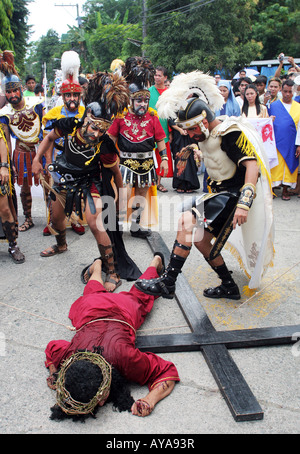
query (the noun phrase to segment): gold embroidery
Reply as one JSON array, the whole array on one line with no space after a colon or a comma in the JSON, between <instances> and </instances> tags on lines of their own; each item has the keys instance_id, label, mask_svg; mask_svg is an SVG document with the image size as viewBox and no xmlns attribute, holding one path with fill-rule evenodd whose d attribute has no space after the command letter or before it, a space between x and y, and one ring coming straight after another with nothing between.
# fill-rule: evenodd
<instances>
[{"instance_id":1,"label":"gold embroidery","mask_svg":"<svg viewBox=\"0 0 300 454\"><path fill-rule=\"evenodd\" d=\"M139 161L131 159L127 159L124 161L124 165L127 166L133 171L137 171L140 168L144 169L145 171L149 171L152 167L154 163L153 164L153 159L149 159L140 163Z\"/></svg>"}]
</instances>

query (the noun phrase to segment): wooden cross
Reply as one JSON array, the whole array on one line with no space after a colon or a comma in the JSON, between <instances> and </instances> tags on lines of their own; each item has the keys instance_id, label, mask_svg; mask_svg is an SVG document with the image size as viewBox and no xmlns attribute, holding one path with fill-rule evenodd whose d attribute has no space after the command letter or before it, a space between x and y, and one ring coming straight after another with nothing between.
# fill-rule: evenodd
<instances>
[{"instance_id":1,"label":"wooden cross","mask_svg":"<svg viewBox=\"0 0 300 454\"><path fill-rule=\"evenodd\" d=\"M187 334L152 335L148 336L137 336L136 347L143 351L150 351L154 353L175 352L201 351L236 422L237 421L250 421L263 419L263 411L227 349L293 344L296 340L293 335L300 330L300 325L227 331L216 331L183 274L179 274L176 284L175 297L192 332ZM153 232L147 239L153 252L158 251L163 253L167 263L170 257L170 252L159 233Z\"/></svg>"}]
</instances>

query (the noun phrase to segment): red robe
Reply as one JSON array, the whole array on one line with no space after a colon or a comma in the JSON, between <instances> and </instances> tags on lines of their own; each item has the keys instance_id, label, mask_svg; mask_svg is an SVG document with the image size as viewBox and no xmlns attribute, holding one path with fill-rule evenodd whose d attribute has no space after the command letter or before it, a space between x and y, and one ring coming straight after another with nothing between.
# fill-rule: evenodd
<instances>
[{"instance_id":1,"label":"red robe","mask_svg":"<svg viewBox=\"0 0 300 454\"><path fill-rule=\"evenodd\" d=\"M69 313L69 317L74 327L78 330L71 342L63 340L56 340L49 342L45 351L46 355L46 367L53 363L57 369L62 362L78 350L88 350L92 351L95 346L103 346L103 357L123 375L127 380L136 382L141 385L147 385L150 391L158 382L169 380L180 381L178 373L174 364L161 358L152 352L142 352L135 347L135 333L128 325L115 321L98 321L88 324L88 322L101 318L119 319L125 321L136 330L141 326L147 314L151 311L155 297L140 292L134 285L129 292L121 292L117 294L107 292L99 282L90 280L86 286L83 295L73 303ZM156 267L149 267L141 278L148 279L157 277Z\"/></svg>"}]
</instances>

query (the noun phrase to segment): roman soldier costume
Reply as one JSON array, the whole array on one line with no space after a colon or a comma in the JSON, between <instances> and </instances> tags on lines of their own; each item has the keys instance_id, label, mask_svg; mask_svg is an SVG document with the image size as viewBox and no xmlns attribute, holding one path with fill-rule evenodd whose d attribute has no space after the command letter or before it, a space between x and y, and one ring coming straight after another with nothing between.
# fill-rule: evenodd
<instances>
[{"instance_id":1,"label":"roman soldier costume","mask_svg":"<svg viewBox=\"0 0 300 454\"><path fill-rule=\"evenodd\" d=\"M0 240L5 240L8 242L9 246L8 250L9 254L15 263L20 264L25 261L25 257L17 245L18 231L17 206L17 200L14 185L14 176L10 158L9 149L6 140L5 135L0 125L0 141L4 142L6 150L6 156L0 157L0 168L7 168L8 182L2 180L0 171L0 197L7 197L9 210L11 213L11 218L3 222L0 216Z\"/></svg>"},{"instance_id":2,"label":"roman soldier costume","mask_svg":"<svg viewBox=\"0 0 300 454\"><path fill-rule=\"evenodd\" d=\"M30 97L24 98L22 92L22 86L21 81L14 67L13 54L5 50L0 57L0 71L6 75L2 80L2 85L4 92L11 90L19 90L18 99L19 103L24 100L23 107L19 108L9 102L0 111L0 122L6 126L12 138L16 139L15 149L13 155L13 163L17 171L17 183L21 188L21 198L25 219L24 228L19 228L23 231L27 230L33 226L31 214L32 199L30 188L32 185L32 162L36 154L36 147L42 139L42 119L44 106L38 97ZM35 185L39 185L39 179L35 176L34 181ZM25 179L27 180L25 185Z\"/></svg>"},{"instance_id":3,"label":"roman soldier costume","mask_svg":"<svg viewBox=\"0 0 300 454\"><path fill-rule=\"evenodd\" d=\"M155 189L157 178L155 167L154 156L155 143L165 138L165 134L155 110L149 107L150 94L149 87L154 82L154 69L151 63L148 59L140 57L130 57L126 61L123 67L123 74L129 86L130 98L130 105L128 110L124 111L123 115L117 117L108 131L109 134L117 138L117 144L120 154L120 168L123 178L123 185L128 186L142 188L146 187ZM139 225L141 216L143 209L133 206L131 232L132 236L143 238L149 235L150 231L144 229ZM142 111L135 106L135 100L143 100L148 106ZM167 159L166 149L160 153L162 159ZM148 201L151 199L151 194L155 196L156 192L152 191L149 195Z\"/></svg>"},{"instance_id":4,"label":"roman soldier costume","mask_svg":"<svg viewBox=\"0 0 300 454\"><path fill-rule=\"evenodd\" d=\"M64 150L48 167L54 181L50 197L61 199L67 218L71 215L74 207L77 215L82 219L82 204L89 204L90 212L96 215L96 208L92 197L108 196L107 200L114 201L115 193L111 181L113 175L110 169L118 163L118 152L112 140L105 133L111 124L112 117L123 110L128 103L128 89L125 81L116 74L96 73L90 81L85 100L86 108L82 118L62 118L56 121L52 125L57 136L64 137ZM99 251L108 275L116 272L122 277L129 280L134 280L141 274L139 270L127 254L116 220L115 211L115 206L110 206L108 223L106 230L111 240L112 244L108 246L98 245ZM97 128L102 134L98 141L87 141L87 130L89 126ZM66 245L66 232L64 231L56 234L57 246ZM40 254L49 257L49 253L45 251Z\"/></svg>"},{"instance_id":5,"label":"roman soldier costume","mask_svg":"<svg viewBox=\"0 0 300 454\"><path fill-rule=\"evenodd\" d=\"M72 117L81 118L84 114L85 108L80 102L80 98L65 101L64 96L66 94L81 94L82 90L81 86L79 83L79 74L80 62L79 55L73 51L67 51L63 53L61 60L61 67L62 69L56 72L55 84L56 96L52 99L57 100L59 95L62 95L64 101L62 105L55 106L44 115L43 120L44 134L45 135L47 131L54 122L59 119ZM80 235L85 233L84 224L87 222L84 220L80 220L73 211L70 219L67 223L74 231ZM60 137L56 142L53 149L51 159L55 160L56 156L64 151L64 137ZM51 222L51 200L48 196L48 224L43 231L43 236L50 236L52 231ZM74 108L70 110L69 103L73 103ZM48 192L45 187L45 191L48 195Z\"/></svg>"},{"instance_id":6,"label":"roman soldier costume","mask_svg":"<svg viewBox=\"0 0 300 454\"><path fill-rule=\"evenodd\" d=\"M258 288L265 272L272 263L274 251L273 244L274 231L273 226L272 197L271 183L268 162L261 140L248 122L242 119L223 117L218 118L219 121L213 129L206 127L216 119L214 112L224 103L212 77L195 70L193 73L176 76L170 87L161 97L158 104L158 113L165 118L177 118L176 123L183 129L198 127L206 139L199 143L209 177L208 182L210 193L191 199L183 204L182 211L191 210L197 222L197 226L206 230L216 238L208 256L205 258L222 282L220 286L204 290L204 296L212 298L221 298L240 299L240 292L226 265L214 266L210 263L221 255L222 248L226 246L239 261L249 280L249 289ZM175 289L175 282L189 253L190 247L179 243L176 239L169 264L163 277L150 281L137 281L137 287L145 293L173 298ZM245 181L245 167L241 165L245 160L256 160L259 168L259 176L256 186ZM246 223L233 231L232 221L237 208L250 211ZM175 249L182 250L182 254L174 253Z\"/></svg>"}]
</instances>

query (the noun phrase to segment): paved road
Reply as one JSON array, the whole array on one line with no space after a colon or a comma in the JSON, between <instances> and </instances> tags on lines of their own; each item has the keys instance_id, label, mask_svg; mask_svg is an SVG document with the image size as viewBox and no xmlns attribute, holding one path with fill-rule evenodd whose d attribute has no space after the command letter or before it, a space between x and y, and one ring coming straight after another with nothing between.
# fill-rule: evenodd
<instances>
[{"instance_id":1,"label":"paved road","mask_svg":"<svg viewBox=\"0 0 300 454\"><path fill-rule=\"evenodd\" d=\"M1 386L0 409L0 433L37 434L136 434L195 434L212 433L249 434L300 433L300 345L250 349L231 350L232 356L264 411L264 420L251 422L235 422L201 353L166 353L162 355L176 364L181 380L170 397L160 403L150 417L144 419L135 417L128 413L113 412L111 404L102 408L95 419L90 419L84 424L77 424L70 421L54 422L49 419L50 408L55 402L55 395L46 385L47 371L44 366L44 349L51 339L71 339L72 333L65 327L70 324L68 313L71 303L82 293L83 287L80 281L80 270L97 255L96 244L89 230L81 237L68 230L68 253L46 259L39 256L40 251L53 243L53 238L43 238L42 231L45 221L45 208L43 200L38 196L33 201L34 228L25 233L20 233L19 244L26 257L26 263L16 266L7 254L7 244L0 244L1 281L0 290L0 306L0 366ZM300 199L293 197L289 203L277 198L274 203L276 233L275 242L276 255L273 269L269 270L264 279L261 292L249 301L244 293L241 301L209 300L202 296L203 287L217 283L213 273L194 249L184 267L184 272L198 299L218 331L225 330L300 324L300 268L299 259L300 229ZM190 332L186 321L175 300L160 299L156 303L153 311L138 334L177 333L186 333ZM159 194L160 216L159 231L170 250L174 240L178 213L172 209L182 198L171 189L171 181L164 180L169 193ZM146 241L131 238L128 233L124 233L127 251L143 271L153 255ZM225 251L226 259L242 289L247 282L235 260ZM134 399L146 395L147 389L132 385ZM118 291L129 289L132 283L124 282Z\"/></svg>"}]
</instances>

